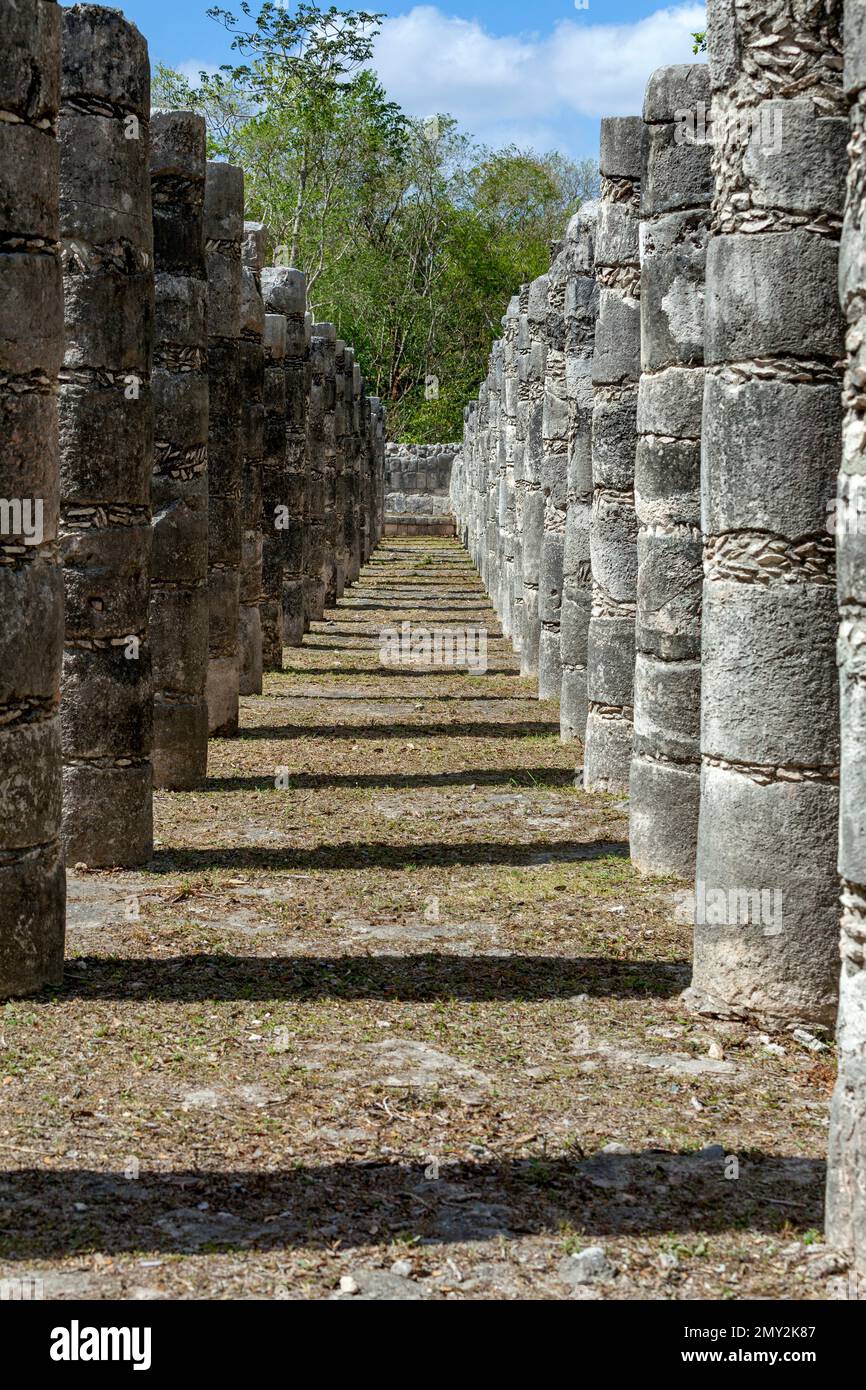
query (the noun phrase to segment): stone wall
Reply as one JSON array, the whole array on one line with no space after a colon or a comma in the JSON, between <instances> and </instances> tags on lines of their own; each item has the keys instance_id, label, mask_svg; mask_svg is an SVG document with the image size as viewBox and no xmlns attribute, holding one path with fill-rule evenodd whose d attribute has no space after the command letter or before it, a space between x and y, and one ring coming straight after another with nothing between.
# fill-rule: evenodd
<instances>
[{"instance_id":1,"label":"stone wall","mask_svg":"<svg viewBox=\"0 0 866 1390\"><path fill-rule=\"evenodd\" d=\"M442 444L422 445L387 443L385 447L385 535L453 535L453 523L451 519L449 493L453 461L460 448L460 444Z\"/></svg>"}]
</instances>

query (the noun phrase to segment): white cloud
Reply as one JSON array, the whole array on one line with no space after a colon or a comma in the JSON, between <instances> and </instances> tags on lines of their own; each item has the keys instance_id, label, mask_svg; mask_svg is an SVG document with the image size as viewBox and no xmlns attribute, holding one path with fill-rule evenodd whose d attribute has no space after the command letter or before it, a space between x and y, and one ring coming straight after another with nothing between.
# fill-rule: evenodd
<instances>
[{"instance_id":1,"label":"white cloud","mask_svg":"<svg viewBox=\"0 0 866 1390\"><path fill-rule=\"evenodd\" d=\"M212 76L219 70L217 65L194 59L189 59L177 64L175 70L179 73L194 87L198 87L202 70Z\"/></svg>"},{"instance_id":2,"label":"white cloud","mask_svg":"<svg viewBox=\"0 0 866 1390\"><path fill-rule=\"evenodd\" d=\"M464 20L430 5L417 6L405 14L384 20L376 45L375 65L388 94L414 115L448 111L476 136L494 145L511 140L545 149L557 144L574 152L587 141L586 123L605 115L640 114L647 78L659 66L693 61L691 32L705 27L704 4L690 3L664 8L631 23L597 23L565 19L548 35L492 35L476 20Z\"/></svg>"}]
</instances>

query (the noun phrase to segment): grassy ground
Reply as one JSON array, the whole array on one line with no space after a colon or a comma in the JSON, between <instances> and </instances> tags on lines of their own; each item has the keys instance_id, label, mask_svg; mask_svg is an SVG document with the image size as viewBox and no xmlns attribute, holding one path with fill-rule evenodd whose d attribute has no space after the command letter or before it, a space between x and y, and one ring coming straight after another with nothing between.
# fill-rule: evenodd
<instances>
[{"instance_id":1,"label":"grassy ground","mask_svg":"<svg viewBox=\"0 0 866 1390\"><path fill-rule=\"evenodd\" d=\"M676 908L684 885L636 876L627 857L627 811L621 800L574 789L579 746L559 743L557 706L540 703L524 680L465 555L453 541L386 541L353 589L243 708L241 737L211 744L209 781L197 794L156 794L157 852L146 873L71 872L67 977L57 994L0 1006L0 1275L42 1278L46 1296L127 1297L663 1298L833 1296L835 1268L819 1246L827 1109L834 1069L832 1052L688 1016L677 997L688 980L689 930ZM484 624L491 634L486 674L384 669L377 659L381 626L401 622ZM592 1284L579 1284L580 1250L601 1244L609 1261Z\"/></svg>"}]
</instances>

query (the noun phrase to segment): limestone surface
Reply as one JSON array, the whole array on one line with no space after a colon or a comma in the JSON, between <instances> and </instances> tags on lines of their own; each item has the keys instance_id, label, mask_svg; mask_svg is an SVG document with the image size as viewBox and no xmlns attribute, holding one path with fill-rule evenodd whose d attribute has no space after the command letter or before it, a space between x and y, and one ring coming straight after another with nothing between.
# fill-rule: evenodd
<instances>
[{"instance_id":1,"label":"limestone surface","mask_svg":"<svg viewBox=\"0 0 866 1390\"><path fill-rule=\"evenodd\" d=\"M64 761L63 838L67 860L95 866L136 866L152 856L152 763L153 693L148 629L151 547L151 480L154 442L151 385L154 319L153 231L149 159L150 71L146 42L118 11L80 4L63 11L60 128L60 226L64 287L64 352L59 399L61 509L60 538L65 590L65 637L61 705Z\"/></svg>"},{"instance_id":2,"label":"limestone surface","mask_svg":"<svg viewBox=\"0 0 866 1390\"><path fill-rule=\"evenodd\" d=\"M57 130L60 89L61 9L51 0L13 8L3 15L4 52L0 55L0 282L0 506L0 889L0 997L24 994L61 981L65 930L65 874L60 836L62 779L60 685L64 633L63 574L58 558L59 480L57 381L63 350L63 301L59 241L59 153Z\"/></svg>"},{"instance_id":3,"label":"limestone surface","mask_svg":"<svg viewBox=\"0 0 866 1390\"><path fill-rule=\"evenodd\" d=\"M707 910L696 914L693 985L687 999L697 1009L768 1019L778 1025L833 1025L838 975L837 839L839 756L834 543L827 526L839 463L841 424L839 367L844 345L837 284L838 241L843 208L846 110L841 77L841 2L817 10L799 1L769 22L765 5L713 2L709 9L715 190L707 255L702 480L704 555L701 721L701 785L695 881ZM759 66L751 58L758 44L766 56Z\"/></svg>"},{"instance_id":4,"label":"limestone surface","mask_svg":"<svg viewBox=\"0 0 866 1390\"><path fill-rule=\"evenodd\" d=\"M208 564L209 606L209 657L206 690L211 738L237 735L239 714L240 654L239 643L240 575L242 552L243 416L240 391L242 306L243 170L233 165L211 161L207 163L205 190L205 227L208 286L208 356L210 397L208 447L209 501Z\"/></svg>"},{"instance_id":5,"label":"limestone surface","mask_svg":"<svg viewBox=\"0 0 866 1390\"><path fill-rule=\"evenodd\" d=\"M154 450L151 486L152 520L152 561L149 616L154 690L153 785L176 790L196 787L206 775L208 724L205 692L208 656L208 456L207 287L203 217L206 155L204 118L187 112L155 113L151 125L150 177L153 208L155 284L155 331L152 388L154 407Z\"/></svg>"},{"instance_id":6,"label":"limestone surface","mask_svg":"<svg viewBox=\"0 0 866 1390\"><path fill-rule=\"evenodd\" d=\"M637 588L637 522L634 498L637 398L641 341L639 239L640 186L643 122L638 116L602 120L600 158L602 189L595 244L595 269L600 291L592 367L594 394L592 429L593 496L590 529L592 604L587 650L587 720L585 737L583 783L586 790L624 791L628 788L633 741L634 635Z\"/></svg>"},{"instance_id":7,"label":"limestone surface","mask_svg":"<svg viewBox=\"0 0 866 1390\"><path fill-rule=\"evenodd\" d=\"M696 64L662 68L651 76L645 94L642 185L641 374L638 393L635 504L639 524L634 689L634 749L630 777L630 849L633 863L642 871L694 876L700 791L700 628L703 569L700 497L703 388L703 293L712 181L709 143L682 137L681 114L709 107L709 67Z\"/></svg>"}]
</instances>

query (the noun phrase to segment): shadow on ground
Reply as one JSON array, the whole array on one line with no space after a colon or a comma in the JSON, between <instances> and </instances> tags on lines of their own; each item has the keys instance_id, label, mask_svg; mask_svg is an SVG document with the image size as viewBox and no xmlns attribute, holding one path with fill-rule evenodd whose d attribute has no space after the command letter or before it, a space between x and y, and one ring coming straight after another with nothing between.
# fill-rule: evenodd
<instances>
[{"instance_id":1,"label":"shadow on ground","mask_svg":"<svg viewBox=\"0 0 866 1390\"><path fill-rule=\"evenodd\" d=\"M650 1151L568 1158L511 1158L478 1164L386 1161L300 1164L281 1171L211 1171L143 1172L133 1180L116 1171L24 1169L0 1172L0 1195L8 1224L0 1236L0 1259L51 1259L75 1253L171 1252L186 1253L331 1245L349 1246L410 1236L419 1244L463 1242L581 1229L588 1244L595 1237L673 1232L776 1231L782 1224L803 1230L821 1226L825 1167L821 1160L753 1153L741 1162L738 1181L725 1180L723 1160L715 1155Z\"/></svg>"},{"instance_id":2,"label":"shadow on ground","mask_svg":"<svg viewBox=\"0 0 866 1390\"><path fill-rule=\"evenodd\" d=\"M617 841L598 841L587 843L545 840L537 844L500 842L426 843L404 845L382 842L325 844L314 847L244 846L193 848L174 847L157 851L147 870L154 873L199 872L221 867L243 870L279 871L364 869L372 867L403 869L422 866L491 865L532 866L549 863L575 863L614 857L628 859L628 843Z\"/></svg>"},{"instance_id":3,"label":"shadow on ground","mask_svg":"<svg viewBox=\"0 0 866 1390\"><path fill-rule=\"evenodd\" d=\"M398 723L313 725L249 726L241 729L238 736L240 740L263 739L272 740L327 739L342 738L352 740L368 739L379 742L395 738L437 738L445 736L456 738L528 738L555 734L559 735L559 725L540 720L516 722L492 720L486 722ZM370 675L369 671L356 673Z\"/></svg>"},{"instance_id":4,"label":"shadow on ground","mask_svg":"<svg viewBox=\"0 0 866 1390\"><path fill-rule=\"evenodd\" d=\"M573 786L575 774L571 769L540 767L505 769L478 769L458 772L398 774L335 774L289 773L289 788L313 790L351 788L406 789L428 787L518 786L525 789ZM211 792L227 792L241 790L274 790L274 776L228 776L207 778L200 790Z\"/></svg>"},{"instance_id":5,"label":"shadow on ground","mask_svg":"<svg viewBox=\"0 0 866 1390\"><path fill-rule=\"evenodd\" d=\"M615 998L675 998L688 982L690 969L688 961L614 960L607 957L463 956L432 953L409 955L369 955L256 957L224 954L196 954L169 958L81 957L67 963L60 997L88 999L232 1000L326 999L428 1002L440 1000L476 1002L546 1000L584 995Z\"/></svg>"}]
</instances>

